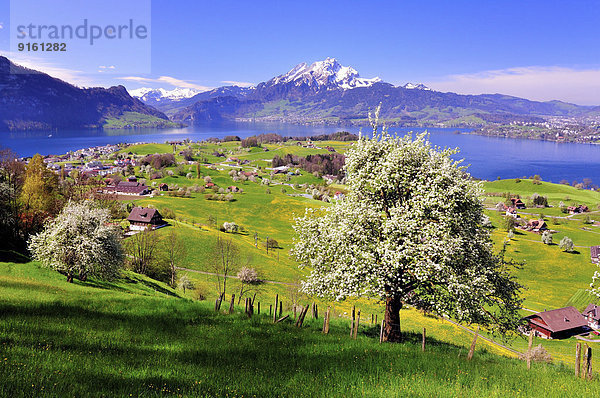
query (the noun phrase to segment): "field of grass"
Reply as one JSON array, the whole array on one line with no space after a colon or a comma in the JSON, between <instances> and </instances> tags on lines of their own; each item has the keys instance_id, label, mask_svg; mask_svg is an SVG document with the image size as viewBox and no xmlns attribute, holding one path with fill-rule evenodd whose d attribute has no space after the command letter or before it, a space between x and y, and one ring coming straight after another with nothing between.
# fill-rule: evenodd
<instances>
[{"instance_id":1,"label":"field of grass","mask_svg":"<svg viewBox=\"0 0 600 398\"><path fill-rule=\"evenodd\" d=\"M156 127L160 128L171 127L179 127L180 124L154 116L135 112L124 112L123 114L117 117L107 119L102 127L105 129L140 128L147 128Z\"/></svg>"},{"instance_id":2,"label":"field of grass","mask_svg":"<svg viewBox=\"0 0 600 398\"><path fill-rule=\"evenodd\" d=\"M405 332L405 343L378 345L376 327L362 325L357 341L349 339L346 321L332 320L331 333L327 336L320 334L321 320L308 319L301 330L289 322L273 325L269 316L261 314L248 319L238 307L233 315L215 313L210 302L199 302L173 296L178 293L161 284L128 274L127 278L110 283L89 282L68 284L61 275L38 267L33 263L23 264L1 263L0 267L1 323L0 391L2 396L187 396L202 397L339 396L494 397L517 396L592 396L598 388L598 381L588 382L573 378L571 370L560 365L535 364L528 373L524 362L489 353L480 343L472 361L466 361L466 344L448 344L435 336L429 337L426 351L421 353L419 333Z\"/></svg>"}]
</instances>

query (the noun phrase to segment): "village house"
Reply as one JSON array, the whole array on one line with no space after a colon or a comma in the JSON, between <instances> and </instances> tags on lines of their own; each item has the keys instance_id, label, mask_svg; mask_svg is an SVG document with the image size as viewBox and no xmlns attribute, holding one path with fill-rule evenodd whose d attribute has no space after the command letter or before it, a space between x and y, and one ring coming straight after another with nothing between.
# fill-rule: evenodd
<instances>
[{"instance_id":1,"label":"village house","mask_svg":"<svg viewBox=\"0 0 600 398\"><path fill-rule=\"evenodd\" d=\"M161 183L159 186L159 191L168 191L169 189L169 188L168 184L165 183Z\"/></svg>"},{"instance_id":2,"label":"village house","mask_svg":"<svg viewBox=\"0 0 600 398\"><path fill-rule=\"evenodd\" d=\"M590 303L582 313L583 317L587 320L589 326L594 329L600 329L600 306L595 305Z\"/></svg>"},{"instance_id":3,"label":"village house","mask_svg":"<svg viewBox=\"0 0 600 398\"><path fill-rule=\"evenodd\" d=\"M239 188L235 186L230 186L227 188L228 192L236 193L239 192Z\"/></svg>"},{"instance_id":4,"label":"village house","mask_svg":"<svg viewBox=\"0 0 600 398\"><path fill-rule=\"evenodd\" d=\"M593 246L590 248L591 254L591 262L595 264L599 264L600 258L600 246Z\"/></svg>"},{"instance_id":5,"label":"village house","mask_svg":"<svg viewBox=\"0 0 600 398\"><path fill-rule=\"evenodd\" d=\"M506 211L505 215L508 216L515 218L516 219L521 217L517 214L517 212L516 208L511 206L506 209Z\"/></svg>"},{"instance_id":6,"label":"village house","mask_svg":"<svg viewBox=\"0 0 600 398\"><path fill-rule=\"evenodd\" d=\"M517 209L526 209L526 207L525 205L520 198L511 198L512 206L513 207Z\"/></svg>"},{"instance_id":7,"label":"village house","mask_svg":"<svg viewBox=\"0 0 600 398\"><path fill-rule=\"evenodd\" d=\"M166 223L157 209L140 207L134 207L131 212L127 219L130 224L130 230L138 230L155 229L162 226L166 225Z\"/></svg>"},{"instance_id":8,"label":"village house","mask_svg":"<svg viewBox=\"0 0 600 398\"><path fill-rule=\"evenodd\" d=\"M138 182L136 177L129 177L126 181L122 181L114 182L110 184L105 188L105 192L109 193L113 193L129 195L144 195L149 193L149 187L142 183Z\"/></svg>"},{"instance_id":9,"label":"village house","mask_svg":"<svg viewBox=\"0 0 600 398\"><path fill-rule=\"evenodd\" d=\"M568 213L571 214L577 214L582 213L590 211L589 210L588 206L581 204L582 205L574 206L568 206L567 209Z\"/></svg>"},{"instance_id":10,"label":"village house","mask_svg":"<svg viewBox=\"0 0 600 398\"><path fill-rule=\"evenodd\" d=\"M586 319L575 307L570 306L563 308L541 312L528 316L524 318L528 323L529 328L534 331L535 336L550 339L565 339L576 335L589 333L590 328Z\"/></svg>"},{"instance_id":11,"label":"village house","mask_svg":"<svg viewBox=\"0 0 600 398\"><path fill-rule=\"evenodd\" d=\"M540 232L548 229L547 226L546 222L543 220L528 220L527 224L525 229L534 232Z\"/></svg>"}]
</instances>

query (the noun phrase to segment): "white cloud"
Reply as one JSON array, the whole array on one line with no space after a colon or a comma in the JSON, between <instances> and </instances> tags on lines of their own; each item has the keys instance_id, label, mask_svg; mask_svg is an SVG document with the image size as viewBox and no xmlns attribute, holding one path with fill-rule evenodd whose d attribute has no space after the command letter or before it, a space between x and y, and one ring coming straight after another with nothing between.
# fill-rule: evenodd
<instances>
[{"instance_id":1,"label":"white cloud","mask_svg":"<svg viewBox=\"0 0 600 398\"><path fill-rule=\"evenodd\" d=\"M0 22L0 29L3 29L4 27L4 23L2 22Z\"/></svg>"},{"instance_id":2,"label":"white cloud","mask_svg":"<svg viewBox=\"0 0 600 398\"><path fill-rule=\"evenodd\" d=\"M585 105L600 105L600 69L577 69L561 67L550 67L530 66L488 71L478 73L453 75L437 80L425 82L426 85L438 91L449 91L464 94L498 93L516 96L539 101L560 100Z\"/></svg>"},{"instance_id":3,"label":"white cloud","mask_svg":"<svg viewBox=\"0 0 600 398\"><path fill-rule=\"evenodd\" d=\"M230 81L222 81L221 83L229 85L237 86L242 87L249 87L254 86L254 84L249 82Z\"/></svg>"},{"instance_id":4,"label":"white cloud","mask_svg":"<svg viewBox=\"0 0 600 398\"><path fill-rule=\"evenodd\" d=\"M4 54L6 56L14 63L27 68L43 72L51 76L81 87L86 87L97 86L98 82L82 71L57 66L48 60L30 55L25 57L19 53L8 52Z\"/></svg>"},{"instance_id":5,"label":"white cloud","mask_svg":"<svg viewBox=\"0 0 600 398\"><path fill-rule=\"evenodd\" d=\"M191 88L203 91L207 91L212 89L214 87L209 87L200 85L187 81L168 76L161 76L158 78L151 78L136 76L126 76L118 78L118 79L137 82L142 83L165 83L170 85L174 87L187 88Z\"/></svg>"}]
</instances>

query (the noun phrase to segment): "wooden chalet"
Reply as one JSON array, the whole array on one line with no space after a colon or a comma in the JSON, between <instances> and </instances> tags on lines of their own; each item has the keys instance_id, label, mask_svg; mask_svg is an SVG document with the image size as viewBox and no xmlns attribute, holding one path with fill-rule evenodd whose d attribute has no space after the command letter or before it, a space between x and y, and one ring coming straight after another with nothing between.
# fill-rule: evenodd
<instances>
[{"instance_id":1,"label":"wooden chalet","mask_svg":"<svg viewBox=\"0 0 600 398\"><path fill-rule=\"evenodd\" d=\"M528 323L529 328L533 330L535 335L543 338L554 339L565 339L576 335L588 333L590 328L586 319L575 307L570 306L563 308L541 312L528 316L524 318Z\"/></svg>"},{"instance_id":2,"label":"wooden chalet","mask_svg":"<svg viewBox=\"0 0 600 398\"><path fill-rule=\"evenodd\" d=\"M168 184L165 183L161 183L159 186L159 191L168 191L169 189L169 188Z\"/></svg>"},{"instance_id":3,"label":"wooden chalet","mask_svg":"<svg viewBox=\"0 0 600 398\"><path fill-rule=\"evenodd\" d=\"M582 315L587 321L589 326L594 329L600 329L600 306L593 304L589 304L583 312Z\"/></svg>"},{"instance_id":4,"label":"wooden chalet","mask_svg":"<svg viewBox=\"0 0 600 398\"><path fill-rule=\"evenodd\" d=\"M526 206L523 201L519 198L511 198L512 206L513 207L514 207L517 209L525 209L526 207Z\"/></svg>"},{"instance_id":5,"label":"wooden chalet","mask_svg":"<svg viewBox=\"0 0 600 398\"><path fill-rule=\"evenodd\" d=\"M526 229L533 232L541 232L548 229L547 226L546 222L543 220L528 220Z\"/></svg>"},{"instance_id":6,"label":"wooden chalet","mask_svg":"<svg viewBox=\"0 0 600 398\"><path fill-rule=\"evenodd\" d=\"M154 229L161 226L166 225L166 223L157 209L140 207L136 207L132 209L132 211L127 219L130 223L130 230L137 230Z\"/></svg>"}]
</instances>

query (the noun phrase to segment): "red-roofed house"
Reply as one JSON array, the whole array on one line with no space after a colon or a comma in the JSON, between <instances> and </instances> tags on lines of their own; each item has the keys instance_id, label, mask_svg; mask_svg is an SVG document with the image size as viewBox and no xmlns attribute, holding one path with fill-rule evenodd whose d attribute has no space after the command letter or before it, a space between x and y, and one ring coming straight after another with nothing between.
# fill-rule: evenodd
<instances>
[{"instance_id":1,"label":"red-roofed house","mask_svg":"<svg viewBox=\"0 0 600 398\"><path fill-rule=\"evenodd\" d=\"M130 222L130 230L144 230L148 228L153 229L166 224L157 209L140 207L136 207L132 209L132 210L127 220Z\"/></svg>"},{"instance_id":2,"label":"red-roofed house","mask_svg":"<svg viewBox=\"0 0 600 398\"><path fill-rule=\"evenodd\" d=\"M571 337L577 335L587 333L590 331L587 320L575 307L570 306L568 307L537 313L524 318L528 323L530 328L534 330L535 335L543 338L554 339L562 339Z\"/></svg>"}]
</instances>

